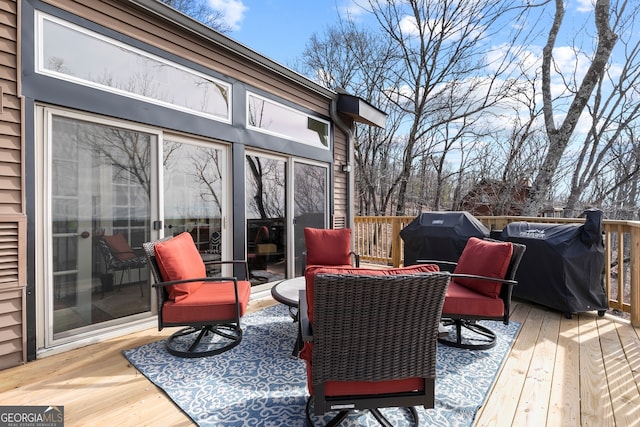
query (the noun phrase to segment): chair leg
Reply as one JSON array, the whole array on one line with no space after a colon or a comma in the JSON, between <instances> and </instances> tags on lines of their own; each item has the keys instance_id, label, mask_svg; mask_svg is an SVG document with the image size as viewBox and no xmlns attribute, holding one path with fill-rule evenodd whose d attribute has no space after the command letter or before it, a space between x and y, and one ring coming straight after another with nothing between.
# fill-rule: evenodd
<instances>
[{"instance_id":1,"label":"chair leg","mask_svg":"<svg viewBox=\"0 0 640 427\"><path fill-rule=\"evenodd\" d=\"M378 422L384 427L393 427L393 426L382 414L377 408L373 408L375 409L370 409L371 414L375 417Z\"/></svg>"},{"instance_id":2,"label":"chair leg","mask_svg":"<svg viewBox=\"0 0 640 427\"><path fill-rule=\"evenodd\" d=\"M495 333L486 327L476 322L460 319L451 320L456 328L456 341L451 340L446 337L439 337L438 342L445 345L458 348L477 350L484 350L492 348L497 344L497 339ZM469 339L464 343L462 334L463 328L468 330L480 337Z\"/></svg>"},{"instance_id":3,"label":"chair leg","mask_svg":"<svg viewBox=\"0 0 640 427\"><path fill-rule=\"evenodd\" d=\"M369 410L372 414L381 425L385 427L393 427L393 426L384 415L383 415L379 409L375 408ZM417 427L419 426L419 420L417 410L413 407L407 407L403 408L397 408L400 409L406 409L409 413L411 417L411 425Z\"/></svg>"},{"instance_id":4,"label":"chair leg","mask_svg":"<svg viewBox=\"0 0 640 427\"><path fill-rule=\"evenodd\" d=\"M339 425L348 415L350 411L344 410L338 412L338 414L327 423L325 427L334 427ZM308 427L314 427L314 423L311 417L311 404L313 400L313 396L311 396L307 399L306 410L306 419Z\"/></svg>"},{"instance_id":5,"label":"chair leg","mask_svg":"<svg viewBox=\"0 0 640 427\"><path fill-rule=\"evenodd\" d=\"M143 283L141 279L141 268L138 268L138 280L140 288L141 296L141 298L144 297L144 290Z\"/></svg>"},{"instance_id":6,"label":"chair leg","mask_svg":"<svg viewBox=\"0 0 640 427\"><path fill-rule=\"evenodd\" d=\"M235 324L223 324L221 325L210 325L198 328L194 327L190 327L184 328L176 332L168 338L166 345L167 351L174 356L189 358L207 357L223 353L239 345L242 339L243 332L240 326ZM203 337L210 333L216 334L228 340L226 343L221 342L214 348L202 351L196 351ZM181 349L176 345L176 338L197 334L193 341L186 351Z\"/></svg>"},{"instance_id":7,"label":"chair leg","mask_svg":"<svg viewBox=\"0 0 640 427\"><path fill-rule=\"evenodd\" d=\"M394 427L384 415L383 415L378 408L368 409L368 410L379 423L384 427ZM340 410L338 414L327 423L325 427L334 427L339 425L352 411L346 410ZM313 396L311 396L307 399L306 410L305 408L307 424L310 427L314 427L314 423L311 416L311 410L312 412L311 404L313 400ZM419 426L419 420L417 410L413 407L399 408L400 409L405 409L410 413L411 419L411 425L417 427Z\"/></svg>"}]
</instances>

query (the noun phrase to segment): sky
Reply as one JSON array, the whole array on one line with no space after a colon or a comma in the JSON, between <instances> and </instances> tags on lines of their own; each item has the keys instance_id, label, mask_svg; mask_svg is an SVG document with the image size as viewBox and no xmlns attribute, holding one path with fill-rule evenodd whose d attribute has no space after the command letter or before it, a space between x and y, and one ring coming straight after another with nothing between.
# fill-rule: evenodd
<instances>
[{"instance_id":1,"label":"sky","mask_svg":"<svg viewBox=\"0 0 640 427\"><path fill-rule=\"evenodd\" d=\"M226 24L233 30L227 36L241 43L255 51L275 61L288 66L294 63L295 59L301 57L306 45L313 33L322 35L327 27L334 25L338 22L338 13L344 13L347 7L352 5L352 0L208 0L214 9L223 12L226 19Z\"/></svg>"},{"instance_id":2,"label":"sky","mask_svg":"<svg viewBox=\"0 0 640 427\"><path fill-rule=\"evenodd\" d=\"M277 62L295 69L295 60L302 56L305 47L313 33L323 36L326 29L338 23L339 15L355 17L359 21L367 15L358 4L366 4L366 0L207 0L212 9L222 12L225 23L232 31L225 34L255 51ZM570 0L567 6L567 15L563 27L570 26L574 17L593 9L592 0ZM557 61L563 62L563 53L561 48L555 51Z\"/></svg>"},{"instance_id":3,"label":"sky","mask_svg":"<svg viewBox=\"0 0 640 427\"><path fill-rule=\"evenodd\" d=\"M212 8L222 13L225 23L231 30L226 35L253 50L292 69L299 69L295 60L302 58L303 52L313 34L318 34L322 40L326 29L337 24L340 16L350 16L360 23L373 18L357 4L366 5L367 0L207 0ZM586 34L583 26L585 17L591 16L589 12L593 11L593 0L567 0L565 19L562 26L560 38L554 49L554 58L557 67L569 74L574 71L580 76L585 73L590 63L583 55L576 56L572 46L576 33L590 37L593 33L593 23L588 21ZM544 41L545 29L540 32L540 39L530 40L521 52L522 60L531 65L530 70L540 70L541 54ZM558 96L565 88L565 82L556 77L551 85ZM500 48L506 41L498 38L492 39L494 53L500 53ZM547 11L542 10L542 16L551 20L553 8L548 6ZM593 48L593 42L587 39L583 47L587 49ZM614 64L610 70L615 75L618 69L614 54ZM513 27L507 24L504 29L508 30ZM563 38L564 31L567 37Z\"/></svg>"}]
</instances>

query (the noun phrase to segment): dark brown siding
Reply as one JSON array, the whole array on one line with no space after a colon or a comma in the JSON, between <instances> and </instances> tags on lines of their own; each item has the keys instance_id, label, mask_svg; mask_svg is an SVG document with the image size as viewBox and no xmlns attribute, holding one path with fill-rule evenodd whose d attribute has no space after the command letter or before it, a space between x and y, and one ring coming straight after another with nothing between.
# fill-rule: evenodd
<instances>
[{"instance_id":1,"label":"dark brown siding","mask_svg":"<svg viewBox=\"0 0 640 427\"><path fill-rule=\"evenodd\" d=\"M0 369L25 362L25 332L24 291L26 284L26 219L23 214L24 210L23 196L22 127L22 105L18 93L18 51L17 44L18 30L17 1L0 0L0 193Z\"/></svg>"}]
</instances>

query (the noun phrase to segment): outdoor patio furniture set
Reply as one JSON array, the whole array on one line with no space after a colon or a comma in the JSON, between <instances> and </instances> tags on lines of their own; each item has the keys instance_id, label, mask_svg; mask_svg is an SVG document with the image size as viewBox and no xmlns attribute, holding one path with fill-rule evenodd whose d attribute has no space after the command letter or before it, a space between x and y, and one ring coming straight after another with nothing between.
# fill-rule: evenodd
<instances>
[{"instance_id":1,"label":"outdoor patio furniture set","mask_svg":"<svg viewBox=\"0 0 640 427\"><path fill-rule=\"evenodd\" d=\"M378 408L393 407L406 408L417 426L415 406L434 407L437 343L472 349L486 349L495 345L495 334L477 322L482 319L498 320L508 323L510 300L516 270L525 249L524 245L470 238L453 272L443 271L435 261L405 267L377 269L354 266L350 229L319 229L305 228L306 256L305 281L298 300L289 295L286 300L289 306L300 305L296 316L302 348L300 355L307 365L307 422L312 424L312 416L336 412L330 425L336 425L355 410L368 410L383 425L390 425ZM190 235L185 234L144 244L158 296L158 327L185 326L167 340L167 352L184 357L202 357L221 353L238 345L243 337L239 319L244 315L250 294L246 261L227 261L237 265L244 265L245 278L228 277L206 278L207 270ZM201 350L198 343L208 334L217 334L220 338L218 347ZM438 337L441 321L456 325L448 337ZM469 328L471 335L463 334L463 328Z\"/></svg>"}]
</instances>

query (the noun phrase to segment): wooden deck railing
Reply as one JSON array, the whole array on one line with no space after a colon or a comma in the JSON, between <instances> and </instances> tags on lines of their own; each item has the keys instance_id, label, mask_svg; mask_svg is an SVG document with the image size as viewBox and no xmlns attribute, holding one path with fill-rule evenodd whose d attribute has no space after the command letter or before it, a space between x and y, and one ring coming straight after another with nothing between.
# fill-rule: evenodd
<instances>
[{"instance_id":1,"label":"wooden deck railing","mask_svg":"<svg viewBox=\"0 0 640 427\"><path fill-rule=\"evenodd\" d=\"M605 288L609 301L610 308L629 314L631 322L634 326L640 326L640 221L604 220L605 262ZM395 266L403 265L403 242L400 236L400 231L415 218L407 216L397 217L360 216L355 218L354 229L355 251L359 253L362 261ZM525 221L535 223L583 223L585 219L573 218L551 218L503 216L499 217L476 217L491 230L501 230L508 222Z\"/></svg>"}]
</instances>

